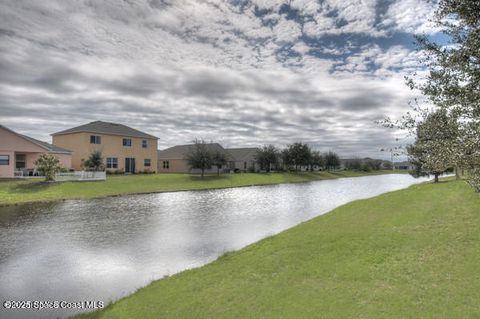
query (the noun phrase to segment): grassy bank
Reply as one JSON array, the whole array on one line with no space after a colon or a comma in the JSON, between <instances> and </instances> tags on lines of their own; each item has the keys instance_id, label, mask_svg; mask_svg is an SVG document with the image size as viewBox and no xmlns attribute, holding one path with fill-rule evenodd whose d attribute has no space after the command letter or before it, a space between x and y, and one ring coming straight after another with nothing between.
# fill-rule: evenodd
<instances>
[{"instance_id":1,"label":"grassy bank","mask_svg":"<svg viewBox=\"0 0 480 319\"><path fill-rule=\"evenodd\" d=\"M227 254L211 264L157 281L99 312L82 316L82 318L385 318L480 318L480 276L478 269L480 262L480 196L474 193L464 182L451 181L438 184L422 184L371 199L354 202L272 237L268 238L239 251Z\"/></svg>"},{"instance_id":2,"label":"grassy bank","mask_svg":"<svg viewBox=\"0 0 480 319\"><path fill-rule=\"evenodd\" d=\"M119 176L108 176L105 182L79 182L43 183L39 180L17 181L6 181L0 182L0 205L5 205L30 202L59 200L64 199L82 199L126 194L188 190L208 189L270 184L287 183L360 176L392 173L392 171L379 171L365 172L340 171L336 172L268 173L225 174L220 176L208 175L203 178L197 175L183 174L162 174Z\"/></svg>"}]
</instances>

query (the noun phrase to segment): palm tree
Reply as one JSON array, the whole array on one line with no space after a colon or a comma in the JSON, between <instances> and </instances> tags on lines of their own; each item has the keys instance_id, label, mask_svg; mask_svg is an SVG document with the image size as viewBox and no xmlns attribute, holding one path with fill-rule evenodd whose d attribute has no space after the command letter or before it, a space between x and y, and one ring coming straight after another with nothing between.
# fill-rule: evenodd
<instances>
[{"instance_id":1,"label":"palm tree","mask_svg":"<svg viewBox=\"0 0 480 319\"><path fill-rule=\"evenodd\" d=\"M93 151L87 160L83 161L83 166L88 169L90 170L97 171L102 171L104 170L104 166L102 154L100 151Z\"/></svg>"}]
</instances>

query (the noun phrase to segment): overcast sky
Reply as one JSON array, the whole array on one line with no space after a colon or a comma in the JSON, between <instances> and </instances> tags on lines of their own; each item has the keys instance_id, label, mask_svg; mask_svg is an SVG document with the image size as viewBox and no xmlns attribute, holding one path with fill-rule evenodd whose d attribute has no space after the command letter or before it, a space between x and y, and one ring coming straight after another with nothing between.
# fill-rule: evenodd
<instances>
[{"instance_id":1,"label":"overcast sky","mask_svg":"<svg viewBox=\"0 0 480 319\"><path fill-rule=\"evenodd\" d=\"M314 1L303 0L203 1L172 0L78 1L14 1L0 0L0 124L24 134L50 142L51 133L96 120L122 123L160 137L159 148L188 143L196 137L217 141L229 147L254 146L270 143L280 146L296 141L307 142L319 150L337 150L343 157L351 155L381 157L380 148L395 146L395 133L376 125L374 121L389 116L397 116L406 111L413 94L405 85L403 77L419 68L419 53L414 50L413 35L424 33L433 35L436 31L428 21L433 11L430 3L422 0L336 0Z\"/></svg>"}]
</instances>

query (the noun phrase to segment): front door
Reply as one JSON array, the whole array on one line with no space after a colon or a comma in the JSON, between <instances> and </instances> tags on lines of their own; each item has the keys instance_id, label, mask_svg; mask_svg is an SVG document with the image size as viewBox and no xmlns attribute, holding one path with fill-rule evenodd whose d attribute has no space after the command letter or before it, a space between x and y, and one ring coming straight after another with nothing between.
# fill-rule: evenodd
<instances>
[{"instance_id":1,"label":"front door","mask_svg":"<svg viewBox=\"0 0 480 319\"><path fill-rule=\"evenodd\" d=\"M135 173L135 158L125 158L125 173Z\"/></svg>"}]
</instances>

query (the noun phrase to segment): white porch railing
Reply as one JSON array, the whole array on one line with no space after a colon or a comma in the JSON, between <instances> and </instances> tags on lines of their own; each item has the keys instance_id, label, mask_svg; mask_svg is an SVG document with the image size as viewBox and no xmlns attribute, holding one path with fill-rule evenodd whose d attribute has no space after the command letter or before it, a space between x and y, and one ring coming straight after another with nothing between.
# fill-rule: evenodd
<instances>
[{"instance_id":1,"label":"white porch railing","mask_svg":"<svg viewBox=\"0 0 480 319\"><path fill-rule=\"evenodd\" d=\"M106 172L98 171L74 171L76 172L61 173L57 173L55 176L55 181L95 181L106 180Z\"/></svg>"},{"instance_id":2,"label":"white porch railing","mask_svg":"<svg viewBox=\"0 0 480 319\"><path fill-rule=\"evenodd\" d=\"M14 171L14 177L19 178L35 178L40 176L44 176L41 173L36 170L22 169L18 169Z\"/></svg>"}]
</instances>

